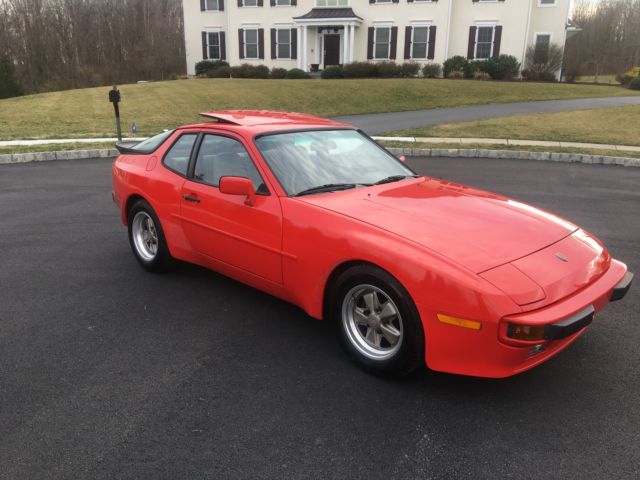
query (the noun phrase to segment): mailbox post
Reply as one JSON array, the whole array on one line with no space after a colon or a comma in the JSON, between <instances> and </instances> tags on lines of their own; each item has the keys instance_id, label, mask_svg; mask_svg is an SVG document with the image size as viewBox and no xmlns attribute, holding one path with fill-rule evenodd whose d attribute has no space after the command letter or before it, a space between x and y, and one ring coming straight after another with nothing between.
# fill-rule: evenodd
<instances>
[{"instance_id":1,"label":"mailbox post","mask_svg":"<svg viewBox=\"0 0 640 480\"><path fill-rule=\"evenodd\" d=\"M118 141L122 141L122 136L120 118L119 103L121 99L120 92L115 84L109 92L109 101L113 104L114 108Z\"/></svg>"}]
</instances>

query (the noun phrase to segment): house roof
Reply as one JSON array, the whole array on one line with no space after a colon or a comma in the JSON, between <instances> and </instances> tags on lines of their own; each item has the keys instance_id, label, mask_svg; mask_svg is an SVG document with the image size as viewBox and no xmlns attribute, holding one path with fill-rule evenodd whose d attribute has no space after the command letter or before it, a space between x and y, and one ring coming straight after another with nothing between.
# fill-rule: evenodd
<instances>
[{"instance_id":1,"label":"house roof","mask_svg":"<svg viewBox=\"0 0 640 480\"><path fill-rule=\"evenodd\" d=\"M362 20L362 18L356 15L352 8L314 8L302 16L294 17L295 20L310 20L333 19L355 19Z\"/></svg>"}]
</instances>

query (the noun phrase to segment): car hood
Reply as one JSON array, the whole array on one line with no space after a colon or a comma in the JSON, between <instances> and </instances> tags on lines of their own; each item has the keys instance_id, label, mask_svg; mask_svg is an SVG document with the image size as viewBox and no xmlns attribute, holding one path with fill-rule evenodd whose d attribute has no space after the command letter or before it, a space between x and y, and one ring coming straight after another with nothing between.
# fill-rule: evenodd
<instances>
[{"instance_id":1,"label":"car hood","mask_svg":"<svg viewBox=\"0 0 640 480\"><path fill-rule=\"evenodd\" d=\"M508 198L455 183L426 177L378 186L300 197L302 201L345 215L396 234L445 256L477 273L514 261L546 247L566 237L578 229L575 225L547 212Z\"/></svg>"}]
</instances>

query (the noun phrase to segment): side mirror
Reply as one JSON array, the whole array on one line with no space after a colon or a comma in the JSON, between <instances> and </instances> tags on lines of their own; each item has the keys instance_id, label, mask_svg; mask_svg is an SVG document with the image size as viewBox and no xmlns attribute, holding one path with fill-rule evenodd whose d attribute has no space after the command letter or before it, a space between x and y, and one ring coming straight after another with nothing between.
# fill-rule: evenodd
<instances>
[{"instance_id":1,"label":"side mirror","mask_svg":"<svg viewBox=\"0 0 640 480\"><path fill-rule=\"evenodd\" d=\"M252 182L248 178L227 176L220 178L219 189L221 193L232 195L246 195L245 204L252 207L256 202L256 194Z\"/></svg>"}]
</instances>

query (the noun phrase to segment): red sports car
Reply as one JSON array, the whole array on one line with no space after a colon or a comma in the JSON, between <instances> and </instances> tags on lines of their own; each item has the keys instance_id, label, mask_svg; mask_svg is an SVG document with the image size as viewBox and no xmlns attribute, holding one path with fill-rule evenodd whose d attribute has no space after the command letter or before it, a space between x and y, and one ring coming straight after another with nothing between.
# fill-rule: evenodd
<instances>
[{"instance_id":1,"label":"red sports car","mask_svg":"<svg viewBox=\"0 0 640 480\"><path fill-rule=\"evenodd\" d=\"M624 297L634 277L622 262L612 259L598 239L568 221L521 202L459 184L419 175L356 128L309 115L260 111L220 111L203 114L209 121L169 131L136 144L118 145L121 154L113 164L113 199L120 209L134 256L149 271L163 270L173 258L202 265L300 306L310 316L335 322L344 349L357 364L376 373L405 373L425 363L432 370L487 377L503 377L522 372L550 358L575 340L608 302Z\"/></svg>"}]
</instances>

